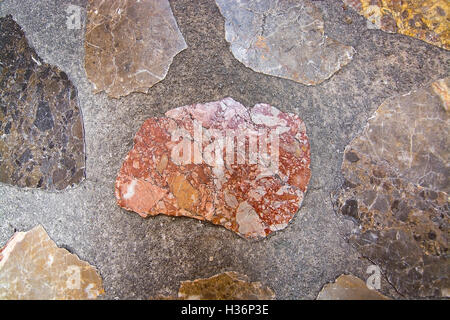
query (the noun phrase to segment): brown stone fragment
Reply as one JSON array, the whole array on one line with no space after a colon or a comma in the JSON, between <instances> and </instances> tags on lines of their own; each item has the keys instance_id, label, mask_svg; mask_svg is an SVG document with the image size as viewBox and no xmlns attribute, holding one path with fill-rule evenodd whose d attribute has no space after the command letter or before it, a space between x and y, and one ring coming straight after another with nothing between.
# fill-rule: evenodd
<instances>
[{"instance_id":1,"label":"brown stone fragment","mask_svg":"<svg viewBox=\"0 0 450 320\"><path fill-rule=\"evenodd\" d=\"M136 92L147 93L149 88L158 82L164 79L175 55L187 48L186 44L177 24L167 0L123 0L117 1L89 0L85 44L85 67L88 79L93 83L95 93L105 91L110 97L117 98Z\"/></svg>"},{"instance_id":2,"label":"brown stone fragment","mask_svg":"<svg viewBox=\"0 0 450 320\"><path fill-rule=\"evenodd\" d=\"M164 118L150 118L144 123L134 139L134 146L127 156L116 180L116 196L119 206L134 211L144 217L161 214L191 217L221 225L247 238L260 238L286 227L300 207L310 178L310 149L305 126L297 115L282 112L266 104L257 104L250 111L229 97L220 101L181 107L168 111Z\"/></svg>"},{"instance_id":3,"label":"brown stone fragment","mask_svg":"<svg viewBox=\"0 0 450 320\"><path fill-rule=\"evenodd\" d=\"M0 182L15 185L21 187L40 188L50 190L62 190L70 186L80 183L85 177L85 158L84 135L81 111L78 106L77 91L66 74L56 67L46 64L29 45L21 28L9 15L0 19L0 178Z\"/></svg>"},{"instance_id":4,"label":"brown stone fragment","mask_svg":"<svg viewBox=\"0 0 450 320\"><path fill-rule=\"evenodd\" d=\"M38 226L27 232L17 232L0 251L0 299L29 300L62 300L85 299L94 299L99 295L103 294L102 281L96 269L86 262L82 261L75 255L70 253L66 250L58 247L49 237L42 226Z\"/></svg>"},{"instance_id":5,"label":"brown stone fragment","mask_svg":"<svg viewBox=\"0 0 450 320\"><path fill-rule=\"evenodd\" d=\"M336 279L334 283L330 283L325 285L318 295L316 300L389 300L389 298L372 289L369 289L364 281L352 275L341 275Z\"/></svg>"},{"instance_id":6,"label":"brown stone fragment","mask_svg":"<svg viewBox=\"0 0 450 320\"><path fill-rule=\"evenodd\" d=\"M264 286L259 282L250 282L247 276L234 272L226 272L206 279L199 279L192 281L186 281L182 282L178 293L178 299L185 300L273 300L275 296L274 292L269 288Z\"/></svg>"},{"instance_id":7,"label":"brown stone fragment","mask_svg":"<svg viewBox=\"0 0 450 320\"><path fill-rule=\"evenodd\" d=\"M450 289L448 252L449 228L450 219L448 207L449 195L449 132L450 124L448 107L450 78L445 78L423 88L398 97L389 99L380 106L361 134L346 147L342 168L343 174L347 182L338 196L338 205L342 214L349 216L361 226L350 236L350 242L356 246L361 253L383 269L390 283L403 295L409 297L436 297L447 296Z\"/></svg>"}]
</instances>

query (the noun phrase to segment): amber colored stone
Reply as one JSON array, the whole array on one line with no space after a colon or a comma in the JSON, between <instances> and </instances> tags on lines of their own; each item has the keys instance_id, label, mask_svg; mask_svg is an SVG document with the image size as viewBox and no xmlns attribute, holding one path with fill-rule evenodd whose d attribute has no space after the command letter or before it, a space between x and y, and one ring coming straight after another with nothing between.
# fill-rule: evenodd
<instances>
[{"instance_id":1,"label":"amber colored stone","mask_svg":"<svg viewBox=\"0 0 450 320\"><path fill-rule=\"evenodd\" d=\"M369 289L364 281L352 275L341 275L336 279L334 283L330 283L325 285L319 293L316 300L389 300L389 298L381 294L377 291L373 289Z\"/></svg>"},{"instance_id":2,"label":"amber colored stone","mask_svg":"<svg viewBox=\"0 0 450 320\"><path fill-rule=\"evenodd\" d=\"M17 232L0 251L0 299L17 300L57 300L94 299L105 292L102 287L102 281L96 269L86 262L80 260L75 254L71 254L66 250L58 247L49 237L42 226L38 226L27 232Z\"/></svg>"},{"instance_id":3,"label":"amber colored stone","mask_svg":"<svg viewBox=\"0 0 450 320\"><path fill-rule=\"evenodd\" d=\"M439 297L448 295L450 285L448 267L449 214L448 207L450 186L448 182L449 162L449 92L450 78L445 78L410 93L389 99L380 106L360 135L355 138L345 149L342 171L347 182L338 196L338 205L341 212L359 224L351 235L350 240L362 254L381 267L389 280L399 293L407 297Z\"/></svg>"},{"instance_id":4,"label":"amber colored stone","mask_svg":"<svg viewBox=\"0 0 450 320\"><path fill-rule=\"evenodd\" d=\"M44 62L29 45L21 28L10 15L0 19L0 166L0 182L22 187L39 188L50 190L61 190L79 183L85 178L85 158L84 135L81 111L78 105L77 91L66 74L59 69Z\"/></svg>"},{"instance_id":5,"label":"amber colored stone","mask_svg":"<svg viewBox=\"0 0 450 320\"><path fill-rule=\"evenodd\" d=\"M175 55L187 48L186 44L177 24L167 0L127 0L117 1L89 0L85 41L85 67L88 79L93 83L95 93L104 91L110 96L116 98L135 92L147 93L149 88L158 82L164 79Z\"/></svg>"},{"instance_id":6,"label":"amber colored stone","mask_svg":"<svg viewBox=\"0 0 450 320\"><path fill-rule=\"evenodd\" d=\"M283 112L266 104L257 104L250 111L229 97L220 101L181 107L168 111L164 118L150 118L144 123L134 139L134 146L127 156L117 178L115 191L118 204L125 209L134 211L144 217L162 214L173 216L184 216L209 221L236 232L242 236L250 238L260 238L286 227L300 207L310 178L310 148L304 124L297 115ZM258 150L250 151L250 134L243 140L234 140L235 151L227 153L227 134L245 134L249 132L261 134L258 138ZM186 162L180 162L175 158L182 141L172 135L182 129L186 135L190 151L186 151ZM264 155L276 159L276 141L268 139L273 132L279 132L278 167L272 166L275 160L266 162ZM223 165L217 165L208 158L210 148L214 148L216 142L219 147L213 152L215 159L220 159L220 150L222 150ZM200 138L195 132L195 120L199 125ZM250 156L259 158L256 164L250 161ZM266 140L262 139L264 130L266 130ZM264 141L268 141L265 153ZM218 139L213 138L214 129ZM233 159L226 158L233 153Z\"/></svg>"},{"instance_id":7,"label":"amber colored stone","mask_svg":"<svg viewBox=\"0 0 450 320\"><path fill-rule=\"evenodd\" d=\"M273 300L275 296L274 292L269 288L264 286L259 282L250 282L247 276L234 272L226 272L206 279L199 279L192 281L186 281L182 282L178 293L178 299L185 300Z\"/></svg>"},{"instance_id":8,"label":"amber colored stone","mask_svg":"<svg viewBox=\"0 0 450 320\"><path fill-rule=\"evenodd\" d=\"M374 27L390 33L398 33L420 39L431 44L445 49L450 50L450 2L447 0L379 0L375 1L371 0L342 0L345 4L351 7L370 21Z\"/></svg>"},{"instance_id":9,"label":"amber colored stone","mask_svg":"<svg viewBox=\"0 0 450 320\"><path fill-rule=\"evenodd\" d=\"M298 1L248 0L215 0L225 20L226 39L230 44L230 48L234 56L246 66L257 72L288 79L307 85L316 85L326 80L351 61L355 51L351 46L347 46L325 35L324 28L324 22L322 12L309 0Z\"/></svg>"}]
</instances>

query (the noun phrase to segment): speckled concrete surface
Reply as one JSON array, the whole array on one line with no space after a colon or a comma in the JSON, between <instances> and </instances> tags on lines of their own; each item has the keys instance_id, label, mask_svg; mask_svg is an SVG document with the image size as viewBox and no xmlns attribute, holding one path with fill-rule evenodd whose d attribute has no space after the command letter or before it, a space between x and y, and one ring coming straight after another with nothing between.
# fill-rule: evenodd
<instances>
[{"instance_id":1,"label":"speckled concrete surface","mask_svg":"<svg viewBox=\"0 0 450 320\"><path fill-rule=\"evenodd\" d=\"M367 119L386 98L412 90L449 74L450 54L444 50L409 37L366 29L366 20L353 11L343 9L340 1L314 1L324 12L326 34L353 47L357 50L352 62L322 84L312 87L253 72L234 59L224 38L224 22L213 0L171 0L171 7L189 48L175 57L166 79L152 87L147 94L134 94L118 100L108 98L105 94L93 95L83 67L83 30L71 30L66 27L66 8L70 3L86 8L86 1L44 0L7 0L0 3L0 17L10 13L23 28L30 43L46 62L57 66L67 73L79 92L80 106L84 115L87 157L87 179L74 189L56 193L22 189L0 184L0 244L6 243L15 230L23 231L41 223L54 241L98 268L104 280L105 298L142 299L159 295L174 295L181 281L208 277L224 271L237 271L274 289L278 299L314 299L325 283L333 280L342 273L353 273L363 279L367 278L365 271L370 262L361 257L346 243L345 236L354 225L334 212L330 194L343 182L340 170L343 149L365 124ZM114 180L123 160L132 145L132 138L146 118L161 115L171 108L196 102L214 101L229 96L249 107L261 101L270 104L284 111L297 113L305 121L311 144L312 180L302 208L289 227L259 242L249 242L222 228L189 219L160 216L144 220L134 213L124 211L117 206L114 197ZM383 280L381 292L395 297L395 289Z\"/></svg>"}]
</instances>

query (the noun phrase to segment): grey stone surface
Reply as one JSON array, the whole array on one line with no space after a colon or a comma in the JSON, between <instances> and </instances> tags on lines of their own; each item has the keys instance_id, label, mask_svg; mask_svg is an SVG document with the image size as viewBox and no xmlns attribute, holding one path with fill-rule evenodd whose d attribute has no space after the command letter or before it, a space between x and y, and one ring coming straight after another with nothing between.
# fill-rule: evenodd
<instances>
[{"instance_id":1,"label":"grey stone surface","mask_svg":"<svg viewBox=\"0 0 450 320\"><path fill-rule=\"evenodd\" d=\"M257 1L247 0L215 0L221 13L225 18L225 38L230 44L231 51L237 59L255 71L292 80L309 85L315 85L324 81L350 62L355 52L353 48L331 38L324 34L324 22L322 12L309 0L298 1L292 0L261 0Z\"/></svg>"},{"instance_id":2,"label":"grey stone surface","mask_svg":"<svg viewBox=\"0 0 450 320\"><path fill-rule=\"evenodd\" d=\"M22 26L29 41L43 60L64 70L78 90L85 123L87 158L87 178L79 187L62 193L51 193L33 190L24 190L4 185L0 185L0 243L5 243L15 230L28 230L40 222L58 246L68 248L84 260L97 267L103 279L107 298L145 299L151 296L176 294L181 281L208 277L226 271L236 271L247 275L254 281L260 281L273 289L278 299L314 299L324 284L333 280L342 273L351 273L364 280L368 277L365 270L371 263L361 258L344 239L354 225L334 212L329 194L343 182L340 171L344 147L356 136L379 105L388 97L407 92L448 75L450 56L448 52L413 38L366 29L366 19L351 11L344 11L338 1L314 1L323 12L326 32L330 37L354 47L357 52L351 64L318 86L308 87L294 82L260 74L246 68L233 57L225 40L224 21L213 0L183 0L171 1L173 13L189 48L176 56L165 80L152 87L147 95L136 93L119 100L107 98L106 94L93 95L83 67L83 30L69 30L66 26L66 8L69 3L82 6L84 22L86 1L59 1L7 0L0 4L0 16L11 13L16 21ZM228 96L248 106L261 102L270 104L285 112L295 112L305 121L311 144L311 162L312 176L302 209L303 215L294 219L288 228L258 242L249 242L221 228L189 219L174 219L162 216L146 219L120 209L114 200L114 181L125 156L132 146L132 139L142 123L151 116L162 116L164 112L180 105L218 100ZM395 291L383 280L381 292L395 297ZM347 15L353 20L351 24L345 23Z\"/></svg>"}]
</instances>

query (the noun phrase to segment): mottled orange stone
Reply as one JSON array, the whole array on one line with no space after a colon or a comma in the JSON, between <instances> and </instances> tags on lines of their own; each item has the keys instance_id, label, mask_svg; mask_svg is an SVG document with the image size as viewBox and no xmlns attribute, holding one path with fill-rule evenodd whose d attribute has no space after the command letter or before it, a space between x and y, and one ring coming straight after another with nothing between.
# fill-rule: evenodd
<instances>
[{"instance_id":1,"label":"mottled orange stone","mask_svg":"<svg viewBox=\"0 0 450 320\"><path fill-rule=\"evenodd\" d=\"M267 104L257 104L250 111L229 97L220 101L181 107L168 111L166 117L149 119L144 123L134 139L134 146L127 156L116 180L116 197L119 205L128 210L134 211L144 217L162 214L173 216L184 216L209 221L236 232L242 236L250 238L260 238L286 227L300 207L310 178L310 148L304 123L297 115L283 112ZM235 161L227 161L229 155L226 146L227 136L230 132L237 135L250 132L263 132L265 129L269 138L269 132L279 132L278 148L274 149L277 143L258 135L258 150L251 149L249 134L239 145L239 140L235 140L233 157ZM181 139L172 136L183 129L184 138L189 141L190 151L185 153L180 149ZM271 157L277 155L274 150L278 150L278 168L260 164L264 161L264 155ZM222 150L223 166L208 161L208 154L213 154L217 160ZM195 123L199 123L201 137L195 134ZM186 160L180 163L173 157L179 155ZM260 158L257 163L251 163L251 157ZM268 141L265 152L263 141Z\"/></svg>"},{"instance_id":2,"label":"mottled orange stone","mask_svg":"<svg viewBox=\"0 0 450 320\"><path fill-rule=\"evenodd\" d=\"M431 44L445 49L450 50L450 0L343 0L344 4L351 7L371 22L373 27L391 33L397 33L416 38Z\"/></svg>"}]
</instances>

